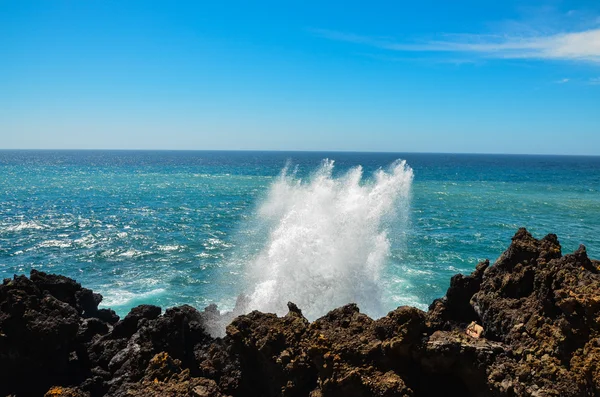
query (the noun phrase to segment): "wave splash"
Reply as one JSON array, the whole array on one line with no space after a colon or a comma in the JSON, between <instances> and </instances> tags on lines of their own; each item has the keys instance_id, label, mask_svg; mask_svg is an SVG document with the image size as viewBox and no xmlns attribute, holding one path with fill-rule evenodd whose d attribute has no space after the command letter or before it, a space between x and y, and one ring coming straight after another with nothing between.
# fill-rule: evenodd
<instances>
[{"instance_id":1,"label":"wave splash","mask_svg":"<svg viewBox=\"0 0 600 397\"><path fill-rule=\"evenodd\" d=\"M359 165L338 178L333 176L334 162L326 159L308 180L304 181L286 167L271 187L267 196L258 209L256 216L267 232L267 242L249 264L249 275L253 283L244 305L247 310L257 310L284 315L287 311L286 302L291 301L297 304L308 319L313 320L334 308L352 302L357 303L363 312L375 317L384 315L380 294L380 274L390 253L389 226L393 221L407 216L410 191L414 173L405 161L396 161L387 168L376 171L371 179L363 180L363 169Z\"/></svg>"}]
</instances>

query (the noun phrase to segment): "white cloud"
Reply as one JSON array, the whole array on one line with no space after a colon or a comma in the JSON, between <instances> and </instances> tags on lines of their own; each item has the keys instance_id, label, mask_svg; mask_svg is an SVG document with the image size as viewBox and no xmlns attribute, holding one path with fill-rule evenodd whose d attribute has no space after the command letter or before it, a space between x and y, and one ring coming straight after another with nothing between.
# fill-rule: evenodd
<instances>
[{"instance_id":1,"label":"white cloud","mask_svg":"<svg viewBox=\"0 0 600 397\"><path fill-rule=\"evenodd\" d=\"M568 78L565 78L558 80L554 83L560 84L564 84L569 82L571 80Z\"/></svg>"},{"instance_id":2,"label":"white cloud","mask_svg":"<svg viewBox=\"0 0 600 397\"><path fill-rule=\"evenodd\" d=\"M532 36L488 35L456 34L446 35L444 40L432 40L421 42L397 42L384 38L371 37L320 29L312 29L311 31L318 36L333 40L349 42L395 51L412 52L447 52L469 54L476 54L487 57L511 59L546 59L593 62L600 63L600 28L574 32Z\"/></svg>"},{"instance_id":3,"label":"white cloud","mask_svg":"<svg viewBox=\"0 0 600 397\"><path fill-rule=\"evenodd\" d=\"M587 82L591 85L600 85L600 77L595 77L597 78L592 78Z\"/></svg>"}]
</instances>

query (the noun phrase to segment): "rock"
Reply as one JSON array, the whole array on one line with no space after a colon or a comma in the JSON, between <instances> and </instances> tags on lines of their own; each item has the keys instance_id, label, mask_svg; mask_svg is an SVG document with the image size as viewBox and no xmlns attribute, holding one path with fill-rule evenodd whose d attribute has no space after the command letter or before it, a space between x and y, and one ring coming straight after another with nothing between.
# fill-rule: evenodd
<instances>
[{"instance_id":1,"label":"rock","mask_svg":"<svg viewBox=\"0 0 600 397\"><path fill-rule=\"evenodd\" d=\"M96 314L96 317L102 321L103 321L109 324L114 324L119 321L119 316L111 309L99 309Z\"/></svg>"},{"instance_id":2,"label":"rock","mask_svg":"<svg viewBox=\"0 0 600 397\"><path fill-rule=\"evenodd\" d=\"M6 279L0 287L0 370L3 380L0 384L0 396L15 393L34 395L43 395L52 385L59 385L66 381L74 381L72 370L72 353L76 348L76 338L79 328L80 314L76 308L52 295L47 289L41 289L45 284L39 285L23 276L16 276L12 279ZM75 304L75 290L69 287L68 291L71 295ZM32 373L35 373L35 383L30 378ZM50 289L57 294L57 289Z\"/></svg>"},{"instance_id":3,"label":"rock","mask_svg":"<svg viewBox=\"0 0 600 397\"><path fill-rule=\"evenodd\" d=\"M77 335L78 341L82 343L90 342L95 336L100 335L104 335L108 333L110 329L108 323L104 322L97 318L86 318L81 321Z\"/></svg>"},{"instance_id":4,"label":"rock","mask_svg":"<svg viewBox=\"0 0 600 397\"><path fill-rule=\"evenodd\" d=\"M478 325L475 321L473 321L467 327L465 331L466 334L472 337L477 339L480 338L484 330L482 326Z\"/></svg>"},{"instance_id":5,"label":"rock","mask_svg":"<svg viewBox=\"0 0 600 397\"><path fill-rule=\"evenodd\" d=\"M278 317L273 314L265 314L255 311L245 315L237 317L227 328L227 336L231 341L233 350L240 360L241 378L240 391L241 395L253 395L251 394L298 396L307 395L316 385L316 373L307 355L303 351L303 337L308 328L308 321L296 311L290 311L285 317Z\"/></svg>"},{"instance_id":6,"label":"rock","mask_svg":"<svg viewBox=\"0 0 600 397\"><path fill-rule=\"evenodd\" d=\"M125 318L115 324L111 336L114 338L129 338L137 331L139 322L143 319L152 320L156 319L161 313L162 309L159 307L151 305L141 305L131 309Z\"/></svg>"},{"instance_id":7,"label":"rock","mask_svg":"<svg viewBox=\"0 0 600 397\"><path fill-rule=\"evenodd\" d=\"M424 313L414 308L402 307L395 310L382 319L375 321L360 312L356 305L350 304L330 312L310 325L305 341L306 351L317 371L318 377L316 393L322 396L413 396L413 391L402 376L410 362L410 350L419 343L424 325Z\"/></svg>"},{"instance_id":8,"label":"rock","mask_svg":"<svg viewBox=\"0 0 600 397\"><path fill-rule=\"evenodd\" d=\"M176 374L178 374L182 371L181 366L181 361L170 357L167 352L162 352L155 355L150 361L144 375L144 379L150 381L156 380L161 381L167 381L172 378Z\"/></svg>"},{"instance_id":9,"label":"rock","mask_svg":"<svg viewBox=\"0 0 600 397\"><path fill-rule=\"evenodd\" d=\"M152 306L138 306L121 322L116 324L113 332L97 340L88 349L97 355L92 356L92 365L97 365L108 369L112 377L109 393L114 393L124 382L128 383L137 382L142 379L151 360L157 352L165 352L175 359L179 360L185 368L189 368L200 373L195 357L194 351L198 345L208 344L212 342L212 338L206 333L202 325L202 317L198 311L190 306L185 305L168 309L163 316L158 316L160 309ZM103 356L108 352L107 357Z\"/></svg>"},{"instance_id":10,"label":"rock","mask_svg":"<svg viewBox=\"0 0 600 397\"><path fill-rule=\"evenodd\" d=\"M160 396L186 397L190 396L207 397L226 397L221 392L215 381L209 379L190 376L189 369L181 369L179 360L172 359L167 353L163 352L154 356L151 360L143 378L140 382L130 383L125 383L119 388L113 391L110 395L114 397L135 396L145 397Z\"/></svg>"},{"instance_id":11,"label":"rock","mask_svg":"<svg viewBox=\"0 0 600 397\"><path fill-rule=\"evenodd\" d=\"M450 286L446 294L443 298L435 300L429 307L428 320L434 328L443 328L449 330L477 320L478 316L470 302L473 295L480 290L480 286L482 282L484 273L489 266L489 261L487 260L478 264L475 271L471 275L465 276L461 274L457 274L451 278Z\"/></svg>"},{"instance_id":12,"label":"rock","mask_svg":"<svg viewBox=\"0 0 600 397\"><path fill-rule=\"evenodd\" d=\"M424 344L415 357L418 362L417 366L420 372L417 380L420 391L426 395L441 395L445 393L443 389L459 391L464 395L475 396L486 396L490 395L486 380L486 369L496 358L505 353L507 347L500 343L483 339L474 339L458 331L437 331L428 337Z\"/></svg>"},{"instance_id":13,"label":"rock","mask_svg":"<svg viewBox=\"0 0 600 397\"><path fill-rule=\"evenodd\" d=\"M72 388L64 387L56 386L58 387L53 387L48 390L44 396L45 397L89 397L89 393L86 393L77 388Z\"/></svg>"},{"instance_id":14,"label":"rock","mask_svg":"<svg viewBox=\"0 0 600 397\"><path fill-rule=\"evenodd\" d=\"M471 275L455 275L445 296L433 302L427 313L411 307L399 307L376 321L363 314L355 304L343 306L310 323L295 304L288 303L289 312L283 317L254 311L234 318L247 303L242 295L234 312L221 314L214 304L201 311L185 305L161 311L158 306L142 305L133 309L121 321L111 309L97 309L101 297L65 276L32 271L30 278L19 275L0 284L0 395L55 396L271 396L353 397L374 396L591 396L600 394L600 262L589 259L585 247L563 257L557 237L551 234L538 241L524 229L517 231L509 247L492 266L488 261L480 263ZM223 335L222 325L232 320Z\"/></svg>"},{"instance_id":15,"label":"rock","mask_svg":"<svg viewBox=\"0 0 600 397\"><path fill-rule=\"evenodd\" d=\"M102 300L102 295L93 293L90 289L82 288L82 286L70 278L58 275L48 274L32 269L30 275L30 280L42 291L46 291L51 295L77 309L78 313L84 317L91 317L97 315L98 305Z\"/></svg>"},{"instance_id":16,"label":"rock","mask_svg":"<svg viewBox=\"0 0 600 397\"><path fill-rule=\"evenodd\" d=\"M561 256L561 247L555 235L549 235L537 241L526 230L521 229L515 236L511 245L495 264L486 270L480 290L473 297L471 302L482 322L486 337L505 343L511 348L512 354L501 357L488 367L490 389L495 393L521 395L545 395L578 396L599 393L593 384L597 382L590 372L591 368L581 359L586 346L600 336L598 321L600 305L600 277L597 269L588 258L584 246L571 255ZM587 356L597 354L590 348Z\"/></svg>"}]
</instances>

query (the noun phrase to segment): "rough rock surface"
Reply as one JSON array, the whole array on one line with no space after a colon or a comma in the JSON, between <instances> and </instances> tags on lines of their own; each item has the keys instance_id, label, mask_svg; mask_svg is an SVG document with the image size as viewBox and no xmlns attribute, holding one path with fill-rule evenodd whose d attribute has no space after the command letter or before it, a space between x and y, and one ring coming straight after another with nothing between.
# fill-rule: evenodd
<instances>
[{"instance_id":1,"label":"rough rock surface","mask_svg":"<svg viewBox=\"0 0 600 397\"><path fill-rule=\"evenodd\" d=\"M27 396L119 397L132 396L349 396L594 396L600 396L600 262L588 259L585 247L563 257L557 237L550 234L539 241L520 228L510 246L493 265L483 261L471 275L455 275L445 297L432 302L428 312L402 306L376 321L361 313L355 304L345 305L310 323L294 303L288 303L289 313L283 317L255 311L232 319L223 338L212 338L208 332L222 319L214 305L200 311L186 305L165 310L147 304L136 307L122 320L110 309L97 309L102 297L68 278L32 270L30 277L20 276L4 280L0 288L0 395ZM469 337L464 331L472 321L484 327L480 338Z\"/></svg>"}]
</instances>

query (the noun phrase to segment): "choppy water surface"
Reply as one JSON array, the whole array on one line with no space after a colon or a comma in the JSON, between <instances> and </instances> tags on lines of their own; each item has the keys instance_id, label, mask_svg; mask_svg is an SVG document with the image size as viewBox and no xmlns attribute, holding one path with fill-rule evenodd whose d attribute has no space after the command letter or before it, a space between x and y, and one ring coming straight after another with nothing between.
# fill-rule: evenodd
<instances>
[{"instance_id":1,"label":"choppy water surface","mask_svg":"<svg viewBox=\"0 0 600 397\"><path fill-rule=\"evenodd\" d=\"M187 303L201 308L215 301L221 309L231 309L239 292L248 294L250 308L286 312L281 304L293 299L313 318L349 299L354 301L375 317L404 303L424 308L435 298L443 295L453 273L469 273L482 258L494 259L505 249L517 228L524 225L538 237L551 232L557 233L566 253L583 242L592 256L600 258L600 157L581 157L351 153L85 151L0 151L0 277L26 273L33 267L70 276L105 296L104 304L123 314L140 302L169 306Z\"/></svg>"}]
</instances>

